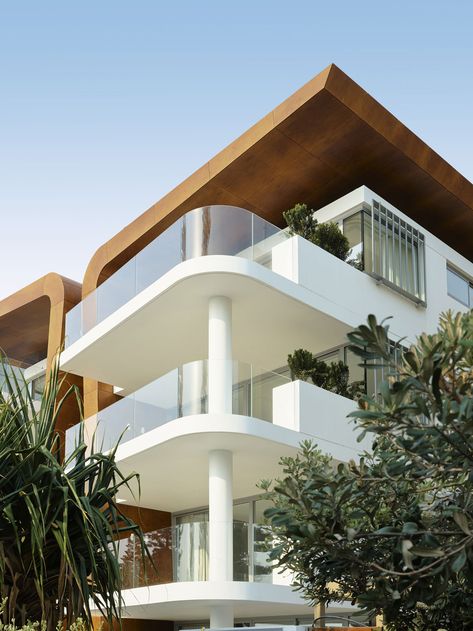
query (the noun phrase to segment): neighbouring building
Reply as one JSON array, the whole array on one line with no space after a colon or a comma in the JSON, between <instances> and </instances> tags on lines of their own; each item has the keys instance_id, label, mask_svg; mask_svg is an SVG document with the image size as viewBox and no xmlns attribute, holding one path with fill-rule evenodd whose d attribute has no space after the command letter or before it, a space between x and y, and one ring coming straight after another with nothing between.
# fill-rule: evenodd
<instances>
[{"instance_id":1,"label":"neighbouring building","mask_svg":"<svg viewBox=\"0 0 473 631\"><path fill-rule=\"evenodd\" d=\"M295 454L302 439L310 438L339 461L357 457L359 446L347 415L354 408L354 401L307 383L290 380L286 355L303 347L328 360L343 360L350 368L350 379L363 382L374 393L380 376L364 370L346 348L346 333L373 313L380 319L390 315L393 341L405 337L409 343L421 331L434 331L441 311L470 309L473 305L473 185L333 64L322 72L100 248L89 263L81 286L52 273L0 302L0 346L31 381L34 394L40 393L47 364L64 341L60 367L83 390L86 432L106 449L124 433L117 455L123 471L141 473L141 497L123 493L123 508L142 524L159 571L144 570L133 539L120 541L128 629L179 629L265 625L274 627L311 623L314 611L291 589L291 577L272 568L263 547L265 503L255 483L278 475L279 457ZM353 267L284 228L283 211L302 201L316 209L319 222L336 221L348 238L360 265ZM60 428L68 454L77 436L77 410L64 411ZM330 611L349 618L353 609L342 604Z\"/></svg>"}]
</instances>

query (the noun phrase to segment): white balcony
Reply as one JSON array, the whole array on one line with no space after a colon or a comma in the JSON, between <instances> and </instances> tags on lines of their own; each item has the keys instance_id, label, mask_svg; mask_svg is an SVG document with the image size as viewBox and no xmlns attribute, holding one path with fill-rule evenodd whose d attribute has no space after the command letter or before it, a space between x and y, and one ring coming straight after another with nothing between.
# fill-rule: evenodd
<instances>
[{"instance_id":1,"label":"white balcony","mask_svg":"<svg viewBox=\"0 0 473 631\"><path fill-rule=\"evenodd\" d=\"M279 461L281 457L295 455L302 440L311 439L323 450L337 460L356 459L361 450L369 447L368 440L358 445L354 425L346 416L357 406L354 401L304 382L292 382L281 375L233 362L232 414L208 413L208 379L206 369L207 361L189 364L166 375L133 394L122 399L84 422L84 439L89 446L95 440L95 449L108 450L122 437L117 456L124 474L139 470L141 477L141 502L144 506L173 512L208 503L208 453L213 450L231 450L234 455L233 467L235 472L233 487L233 497L248 497L258 492L256 484L262 479L280 475ZM71 454L80 436L81 427L77 425L66 432L66 453ZM131 504L137 501L130 492L123 491L123 498ZM172 484L160 484L160 480L171 480Z\"/></svg>"},{"instance_id":2,"label":"white balcony","mask_svg":"<svg viewBox=\"0 0 473 631\"><path fill-rule=\"evenodd\" d=\"M377 247L370 250L380 267L364 273L299 237L289 238L287 233L243 209L213 205L187 213L72 310L67 316L66 339L68 346L62 356L62 367L68 371L132 391L176 366L205 355L209 297L225 294L233 303L233 346L235 354L246 362L275 366L284 365L287 354L297 347L306 347L316 353L343 343L347 331L365 321L368 313L375 313L379 320L393 315L391 331L394 338L406 337L413 341L418 332L435 330L439 314L449 308L461 309L462 305L447 295L446 261L471 271L473 266L427 232L418 258L413 255L415 236L420 240L418 228L408 226L405 217L364 186L318 212L322 221L337 220L369 205L379 208L377 227L390 226L385 238L378 234ZM415 269L425 262L426 280L406 282L409 260ZM393 245L404 230L410 246L403 264L401 242L398 249ZM379 251L384 241L391 244L385 252ZM427 294L428 307L423 302Z\"/></svg>"},{"instance_id":3,"label":"white balcony","mask_svg":"<svg viewBox=\"0 0 473 631\"><path fill-rule=\"evenodd\" d=\"M183 621L208 620L216 607L231 607L235 618L248 618L290 616L310 616L314 609L289 586L263 583L241 582L217 582L171 583L122 591L125 615L134 618Z\"/></svg>"},{"instance_id":4,"label":"white balcony","mask_svg":"<svg viewBox=\"0 0 473 631\"><path fill-rule=\"evenodd\" d=\"M336 460L345 461L356 458L359 453L370 448L370 439L365 437L361 443L357 443L357 433L355 423L346 417L357 408L354 401L311 384L297 380L280 386L273 390L273 423L299 432L308 436Z\"/></svg>"}]
</instances>

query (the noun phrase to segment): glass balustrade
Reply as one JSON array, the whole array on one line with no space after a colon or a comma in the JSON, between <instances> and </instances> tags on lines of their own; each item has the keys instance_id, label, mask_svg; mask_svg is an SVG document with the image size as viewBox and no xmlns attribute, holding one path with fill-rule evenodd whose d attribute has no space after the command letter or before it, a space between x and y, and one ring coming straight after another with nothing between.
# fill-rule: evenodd
<instances>
[{"instance_id":1,"label":"glass balustrade","mask_svg":"<svg viewBox=\"0 0 473 631\"><path fill-rule=\"evenodd\" d=\"M76 341L89 330L180 263L194 258L209 255L226 255L242 257L271 267L271 251L274 246L288 238L288 234L270 223L248 211L237 207L227 206L209 206L190 211L179 219L111 276L66 315L66 347Z\"/></svg>"},{"instance_id":2,"label":"glass balustrade","mask_svg":"<svg viewBox=\"0 0 473 631\"><path fill-rule=\"evenodd\" d=\"M122 589L128 589L174 582L195 581L209 581L209 522L198 521L152 531L143 534L149 551L149 556L143 555L139 539L134 535L122 539L116 543L122 580ZM273 563L269 561L266 540L269 533L269 526L240 522L234 522L228 526L233 529L233 581L273 582Z\"/></svg>"},{"instance_id":3,"label":"glass balustrade","mask_svg":"<svg viewBox=\"0 0 473 631\"><path fill-rule=\"evenodd\" d=\"M14 388L16 383L25 394L27 390L33 401L38 407L44 392L46 381L45 373L47 362L46 358L34 363L28 363L19 361L9 358L5 358L0 364L0 390L4 396L8 398L10 394L7 382L9 382Z\"/></svg>"},{"instance_id":4,"label":"glass balustrade","mask_svg":"<svg viewBox=\"0 0 473 631\"><path fill-rule=\"evenodd\" d=\"M119 440L123 443L175 419L187 416L208 413L209 390L208 385L209 360L199 360L182 365L113 404L83 422L84 441L96 451L107 451L116 445ZM289 377L236 361L214 360L222 364L220 369L227 369L230 363L232 378L232 413L257 418L271 422L273 417L272 402L272 392L274 388L289 382ZM77 424L66 431L66 455L71 455L80 438L81 425Z\"/></svg>"}]
</instances>

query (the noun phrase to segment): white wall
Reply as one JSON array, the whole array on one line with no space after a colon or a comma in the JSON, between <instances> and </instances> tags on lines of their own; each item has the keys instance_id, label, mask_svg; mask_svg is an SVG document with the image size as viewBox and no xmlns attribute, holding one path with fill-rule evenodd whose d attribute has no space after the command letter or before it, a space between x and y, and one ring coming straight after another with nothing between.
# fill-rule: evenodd
<instances>
[{"instance_id":1,"label":"white wall","mask_svg":"<svg viewBox=\"0 0 473 631\"><path fill-rule=\"evenodd\" d=\"M378 282L367 274L358 270L302 238L296 236L280 244L273 249L273 270L330 301L333 307L333 314L336 318L340 309L349 309L353 315L350 324L355 326L365 322L368 314L373 313L380 320L390 316L394 317L389 324L394 337L406 337L412 342L420 332L434 332L437 327L439 314L448 309L456 311L468 309L448 295L447 289L446 258L441 254L427 245L426 252L427 307L419 306L394 290Z\"/></svg>"},{"instance_id":2,"label":"white wall","mask_svg":"<svg viewBox=\"0 0 473 631\"><path fill-rule=\"evenodd\" d=\"M461 255L410 217L373 191L366 186L362 186L322 208L317 211L315 215L319 222L332 221L348 215L356 208L362 204L367 204L371 206L374 199L384 206L389 210L424 234L427 249L441 256L467 275L473 278L473 263ZM445 212L449 212L446 207Z\"/></svg>"},{"instance_id":3,"label":"white wall","mask_svg":"<svg viewBox=\"0 0 473 631\"><path fill-rule=\"evenodd\" d=\"M323 389L312 384L298 380L278 387L273 390L273 424L301 432L301 438L313 438L316 443L318 439L324 442L319 446L337 460L347 460L355 458L362 451L370 448L370 438L365 438L361 443L357 443L357 431L353 420L347 418L348 414L356 409L356 403L352 400Z\"/></svg>"}]
</instances>

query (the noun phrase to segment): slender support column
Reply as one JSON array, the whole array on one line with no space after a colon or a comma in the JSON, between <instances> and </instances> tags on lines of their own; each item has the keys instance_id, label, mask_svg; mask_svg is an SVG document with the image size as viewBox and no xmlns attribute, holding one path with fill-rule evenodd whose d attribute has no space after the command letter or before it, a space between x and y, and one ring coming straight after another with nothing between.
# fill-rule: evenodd
<instances>
[{"instance_id":1,"label":"slender support column","mask_svg":"<svg viewBox=\"0 0 473 631\"><path fill-rule=\"evenodd\" d=\"M217 582L233 581L233 453L227 450L211 450L209 454L209 580ZM222 296L216 296L209 299L209 325L208 338L209 348L208 389L209 413L218 414L232 414L232 304L229 298ZM216 604L211 607L210 618L210 628L234 627L233 605Z\"/></svg>"},{"instance_id":2,"label":"slender support column","mask_svg":"<svg viewBox=\"0 0 473 631\"><path fill-rule=\"evenodd\" d=\"M214 450L209 453L209 580L214 581L233 581L233 499L232 495L233 477L233 453L227 450Z\"/></svg>"},{"instance_id":3,"label":"slender support column","mask_svg":"<svg viewBox=\"0 0 473 631\"><path fill-rule=\"evenodd\" d=\"M210 618L210 628L215 629L230 628L234 626L234 620L233 605L214 605L211 607Z\"/></svg>"},{"instance_id":4,"label":"slender support column","mask_svg":"<svg viewBox=\"0 0 473 631\"><path fill-rule=\"evenodd\" d=\"M232 361L232 304L229 298L222 296L216 296L209 299L209 325L208 336L209 370L208 379L209 413L232 413L232 374L233 370Z\"/></svg>"},{"instance_id":5,"label":"slender support column","mask_svg":"<svg viewBox=\"0 0 473 631\"><path fill-rule=\"evenodd\" d=\"M227 450L212 450L209 455L209 581L222 582L233 580L233 499L232 495L233 477L233 453ZM221 605L212 606L211 627L233 627L233 611L231 606Z\"/></svg>"}]
</instances>

